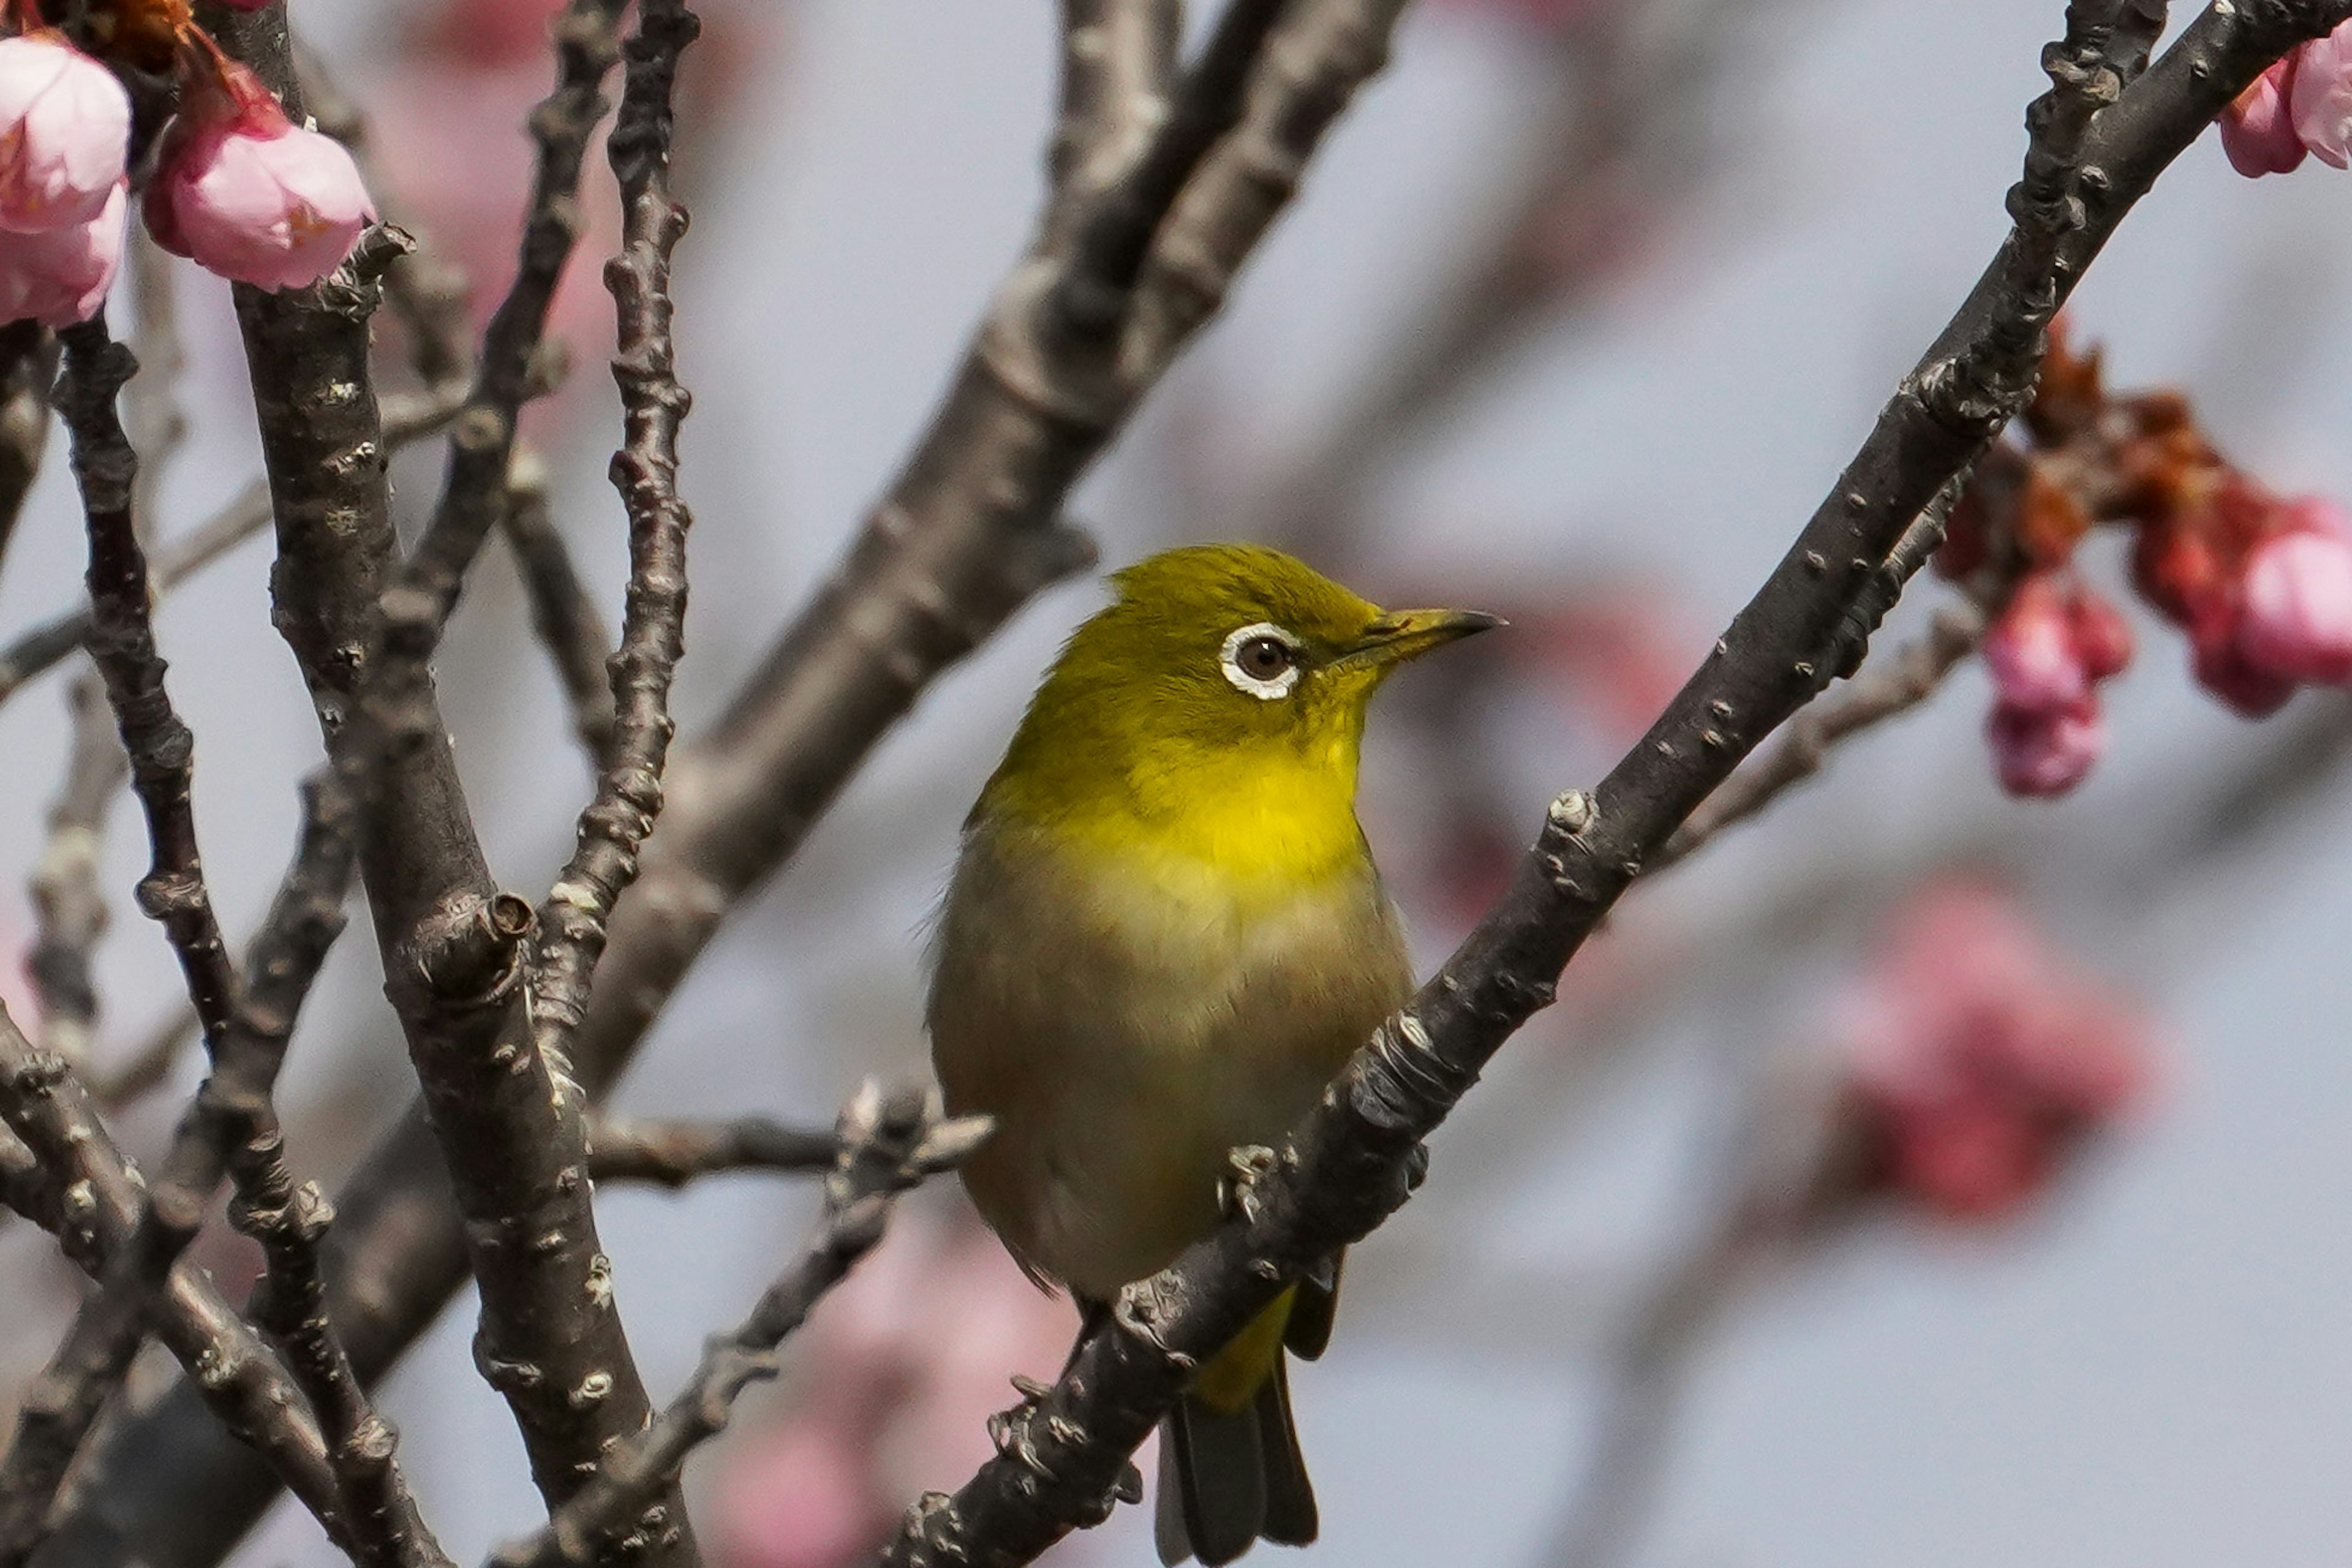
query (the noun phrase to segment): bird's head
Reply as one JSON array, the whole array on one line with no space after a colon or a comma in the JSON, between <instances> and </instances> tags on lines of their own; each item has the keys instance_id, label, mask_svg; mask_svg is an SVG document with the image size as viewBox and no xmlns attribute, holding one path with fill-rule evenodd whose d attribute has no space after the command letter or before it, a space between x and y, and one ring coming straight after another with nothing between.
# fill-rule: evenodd
<instances>
[{"instance_id":1,"label":"bird's head","mask_svg":"<svg viewBox=\"0 0 2352 1568\"><path fill-rule=\"evenodd\" d=\"M1255 545L1217 544L1165 551L1113 575L1118 599L1078 627L1037 692L998 779L1043 787L1049 808L1069 804L1053 796L1108 790L1161 796L1196 781L1265 779L1270 788L1295 782L1301 773L1328 773L1350 799L1366 704L1388 674L1403 662L1463 637L1502 624L1494 616L1456 610L1383 611L1286 553Z\"/></svg>"}]
</instances>

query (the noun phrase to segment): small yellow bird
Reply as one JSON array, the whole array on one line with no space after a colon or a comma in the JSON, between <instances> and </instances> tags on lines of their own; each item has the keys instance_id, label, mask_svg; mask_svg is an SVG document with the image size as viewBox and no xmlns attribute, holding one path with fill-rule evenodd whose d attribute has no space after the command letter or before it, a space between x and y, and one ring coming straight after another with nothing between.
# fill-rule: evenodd
<instances>
[{"instance_id":1,"label":"small yellow bird","mask_svg":"<svg viewBox=\"0 0 2352 1568\"><path fill-rule=\"evenodd\" d=\"M1353 811L1367 701L1398 663L1499 622L1490 615L1444 610L1384 612L1285 554L1252 545L1212 545L1162 552L1116 574L1118 600L1077 628L1039 689L1003 759L970 815L937 934L927 1022L949 1110L993 1116L996 1132L961 1172L979 1209L1033 1277L1066 1286L1090 1313L1216 1226L1230 1150L1274 1142L1315 1103L1330 1077L1411 989L1403 937ZM1311 1360L1328 1338L1338 1260L1326 1279L1295 1286L1202 1370L1163 1427L1156 1535L1163 1562L1230 1563L1258 1539L1304 1545L1317 1535L1317 1510L1290 1418L1284 1348Z\"/></svg>"}]
</instances>

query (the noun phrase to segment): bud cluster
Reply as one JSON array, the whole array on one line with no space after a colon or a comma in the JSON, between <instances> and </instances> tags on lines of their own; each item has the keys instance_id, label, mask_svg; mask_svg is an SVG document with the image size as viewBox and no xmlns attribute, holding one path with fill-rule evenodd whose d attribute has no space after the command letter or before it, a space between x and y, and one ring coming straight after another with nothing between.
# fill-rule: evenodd
<instances>
[{"instance_id":1,"label":"bud cluster","mask_svg":"<svg viewBox=\"0 0 2352 1568\"><path fill-rule=\"evenodd\" d=\"M2223 459L2197 427L2183 399L2167 391L2113 395L2104 389L2096 351L2075 355L2055 331L2041 385L2014 440L1990 453L1955 516L1937 566L1952 578L1995 583L1997 609L1982 649L1996 697L1987 730L2000 783L2014 795L2059 795L2081 782L2105 747L2106 731L2095 688L2129 662L2134 637L2120 609L2083 580L2074 561L2078 544L2097 525L2116 525L2131 531L2131 584L2147 605L2186 636L2194 679L2231 710L2252 719L2276 710L2300 685L2352 682L2352 516L2321 497L2280 497Z\"/></svg>"},{"instance_id":2,"label":"bud cluster","mask_svg":"<svg viewBox=\"0 0 2352 1568\"><path fill-rule=\"evenodd\" d=\"M356 167L341 145L293 121L250 70L227 58L188 16L184 0L119 0L108 32L126 51L164 39L177 90L176 106L137 199L156 242L231 280L278 289L313 284L341 264L376 214ZM0 321L29 319L55 328L92 318L106 296L121 258L134 167L132 103L117 68L144 63L89 53L61 30L43 25L34 0L0 0L8 37L0 37ZM232 0L243 9L256 8L260 0Z\"/></svg>"}]
</instances>

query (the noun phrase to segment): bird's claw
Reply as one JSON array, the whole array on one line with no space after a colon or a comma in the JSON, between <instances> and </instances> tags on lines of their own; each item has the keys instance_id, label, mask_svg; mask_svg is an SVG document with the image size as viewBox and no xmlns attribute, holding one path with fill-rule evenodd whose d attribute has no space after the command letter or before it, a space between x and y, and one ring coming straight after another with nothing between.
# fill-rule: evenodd
<instances>
[{"instance_id":1,"label":"bird's claw","mask_svg":"<svg viewBox=\"0 0 2352 1568\"><path fill-rule=\"evenodd\" d=\"M1262 1208L1256 1194L1258 1185L1273 1174L1279 1162L1273 1149L1263 1145L1249 1145L1234 1148L1228 1153L1228 1170L1219 1184L1220 1212L1248 1224L1255 1224Z\"/></svg>"}]
</instances>

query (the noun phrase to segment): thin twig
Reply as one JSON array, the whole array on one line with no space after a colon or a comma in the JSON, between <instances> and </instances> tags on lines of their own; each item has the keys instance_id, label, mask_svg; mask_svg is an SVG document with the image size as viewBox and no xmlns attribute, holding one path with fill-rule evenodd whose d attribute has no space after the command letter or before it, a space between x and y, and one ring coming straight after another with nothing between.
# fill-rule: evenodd
<instances>
[{"instance_id":1,"label":"thin twig","mask_svg":"<svg viewBox=\"0 0 2352 1568\"><path fill-rule=\"evenodd\" d=\"M554 666L581 745L592 762L602 764L611 749L614 722L614 696L606 663L612 656L612 640L594 603L583 584L550 505L544 466L527 449L519 449L502 517L503 531L520 570L534 630Z\"/></svg>"},{"instance_id":2,"label":"thin twig","mask_svg":"<svg viewBox=\"0 0 2352 1568\"><path fill-rule=\"evenodd\" d=\"M1088 202L1069 236L1070 260L1045 302L1046 330L1099 336L1123 325L1153 241L1211 148L1240 121L1249 83L1289 0L1226 0L1225 8L1197 59L1185 70L1164 119L1123 175Z\"/></svg>"},{"instance_id":3,"label":"thin twig","mask_svg":"<svg viewBox=\"0 0 2352 1568\"><path fill-rule=\"evenodd\" d=\"M661 781L674 730L667 701L682 647L688 592L686 542L692 517L677 492L678 435L691 399L677 379L669 286L672 251L686 229L686 215L668 191L675 76L680 58L699 32L699 21L681 0L640 0L638 28L626 43L625 96L607 149L624 202L622 246L604 271L615 302L618 351L613 366L623 401L625 442L612 460L612 478L628 515L631 563L620 645L609 666L614 716L593 799L579 816L576 849L540 908L531 966L534 1041L551 1061L567 1060L615 904L636 877L641 849L662 806Z\"/></svg>"},{"instance_id":4,"label":"thin twig","mask_svg":"<svg viewBox=\"0 0 2352 1568\"><path fill-rule=\"evenodd\" d=\"M44 1046L77 1063L84 1062L100 1006L92 967L93 952L109 923L110 910L98 879L107 818L130 767L98 674L93 668L79 675L69 687L70 737L66 781L47 815L46 846L30 887L37 930L26 963L39 1003Z\"/></svg>"},{"instance_id":5,"label":"thin twig","mask_svg":"<svg viewBox=\"0 0 2352 1568\"><path fill-rule=\"evenodd\" d=\"M332 1213L312 1184L298 1184L287 1164L270 1091L301 1005L328 952L341 931L355 857L354 817L375 771L372 748L384 738L379 728L364 722L347 731L343 751L323 775L307 783L301 840L267 921L252 944L247 984L238 1010L235 1058L215 1078L241 1069L222 1093L231 1108L229 1161L237 1193L231 1220L263 1245L267 1273L257 1295L255 1321L284 1347L290 1371L313 1406L336 1474L341 1521L354 1559L365 1568L446 1568L448 1561L420 1516L394 1459L395 1436L365 1396L326 1310L318 1248Z\"/></svg>"},{"instance_id":6,"label":"thin twig","mask_svg":"<svg viewBox=\"0 0 2352 1568\"><path fill-rule=\"evenodd\" d=\"M100 1276L134 1231L142 1195L142 1184L106 1131L89 1095L62 1057L33 1049L0 1006L0 1118L41 1166L43 1180L24 1213L46 1228L54 1226L64 1250L88 1275ZM197 1269L184 1264L173 1272L159 1324L162 1337L187 1371L213 1419L261 1453L278 1478L335 1533L336 1486L324 1445L299 1394L275 1356ZM31 1413L74 1394L44 1376L24 1390L23 1409ZM0 1516L22 1507L0 1469Z\"/></svg>"},{"instance_id":7,"label":"thin twig","mask_svg":"<svg viewBox=\"0 0 2352 1568\"><path fill-rule=\"evenodd\" d=\"M0 559L4 559L47 447L49 426L48 391L55 375L58 348L53 334L30 319L0 324Z\"/></svg>"},{"instance_id":8,"label":"thin twig","mask_svg":"<svg viewBox=\"0 0 2352 1568\"><path fill-rule=\"evenodd\" d=\"M133 789L147 820L152 861L136 893L141 910L163 926L216 1062L224 1052L237 987L201 869L191 797L193 738L171 705L152 634L148 574L131 511L136 460L114 405L121 388L137 368L130 351L109 337L102 318L68 329L58 404L70 434L74 471L81 488L89 538L89 588L96 627L91 648L129 757ZM101 1409L128 1372L177 1258L198 1228L226 1152L191 1133L192 1111L128 1241L109 1262L100 1290L81 1309L43 1380L58 1396L25 1411L0 1469L0 1562L21 1556L39 1539L56 1492Z\"/></svg>"},{"instance_id":9,"label":"thin twig","mask_svg":"<svg viewBox=\"0 0 2352 1568\"><path fill-rule=\"evenodd\" d=\"M840 1150L834 1131L793 1128L759 1117L720 1121L620 1119L607 1116L592 1120L590 1127L590 1170L599 1183L635 1182L677 1189L707 1175L748 1171L805 1173L831 1169Z\"/></svg>"},{"instance_id":10,"label":"thin twig","mask_svg":"<svg viewBox=\"0 0 2352 1568\"><path fill-rule=\"evenodd\" d=\"M468 405L455 427L440 500L404 571L407 584L432 596L444 620L457 601L467 569L502 509L520 409L526 398L554 290L576 240L581 221L578 191L590 138L608 106L601 87L618 55L617 27L624 0L572 0L551 22L559 68L558 84L529 117L539 154L516 276L486 328Z\"/></svg>"},{"instance_id":11,"label":"thin twig","mask_svg":"<svg viewBox=\"0 0 2352 1568\"><path fill-rule=\"evenodd\" d=\"M159 594L168 592L238 545L266 530L273 519L268 482L257 478L200 525L158 547L152 568L152 587ZM87 643L93 626L88 606L58 614L0 649L0 703ZM395 451L445 430L462 408L463 391L454 394L424 394L387 399L383 405L383 441L387 449Z\"/></svg>"},{"instance_id":12,"label":"thin twig","mask_svg":"<svg viewBox=\"0 0 2352 1568\"><path fill-rule=\"evenodd\" d=\"M2049 218L2038 203L2023 202L2003 252L1893 401L1838 485L1663 718L1591 795L1571 790L1559 796L1511 887L1441 971L1359 1053L1235 1203L1236 1215L1163 1272L1124 1290L1111 1321L1086 1337L1056 1386L1009 1415L1002 1451L952 1498L932 1493L914 1509L885 1561L898 1564L1026 1563L1071 1529L1108 1517L1129 1456L1187 1384L1191 1369L1231 1340L1297 1274L1368 1233L1407 1197L1421 1170L1420 1141L1445 1117L1505 1040L1550 997L1561 969L1667 837L1752 748L1815 692L1850 609L1916 517L1974 459L2032 382L2048 314L2154 176L2208 126L2218 110L2296 38L2322 35L2352 13L2352 0L2269 0L2209 9L2086 133L2074 163L2104 171L2103 198L2054 244L2061 267L2036 268Z\"/></svg>"},{"instance_id":13,"label":"thin twig","mask_svg":"<svg viewBox=\"0 0 2352 1568\"><path fill-rule=\"evenodd\" d=\"M987 1117L932 1120L919 1090L886 1094L870 1079L844 1110L832 1141L838 1149L817 1226L797 1258L770 1284L748 1317L731 1331L712 1336L692 1377L645 1431L625 1440L602 1462L596 1479L557 1511L539 1534L501 1550L492 1560L495 1568L598 1568L605 1550L678 1475L692 1450L723 1429L743 1388L778 1373L777 1348L824 1296L880 1240L896 1198L932 1174L951 1168L980 1144L991 1128Z\"/></svg>"}]
</instances>

